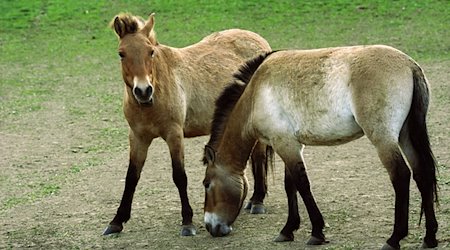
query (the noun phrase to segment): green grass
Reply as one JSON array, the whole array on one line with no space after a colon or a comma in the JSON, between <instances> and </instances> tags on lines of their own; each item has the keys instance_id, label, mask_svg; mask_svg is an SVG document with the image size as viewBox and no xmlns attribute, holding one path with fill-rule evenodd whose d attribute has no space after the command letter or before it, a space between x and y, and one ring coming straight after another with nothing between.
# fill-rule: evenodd
<instances>
[{"instance_id":1,"label":"green grass","mask_svg":"<svg viewBox=\"0 0 450 250\"><path fill-rule=\"evenodd\" d=\"M450 9L450 1L313 1L309 2L295 1L227 1L223 0L215 1L108 1L25 1L0 1L0 7L3 11L0 17L0 62L1 78L0 93L2 106L0 110L0 118L4 119L13 114L11 110L14 105L16 112L31 112L41 110L43 102L61 91L83 84L81 78L71 86L65 85L65 80L87 76L90 82L84 94L93 93L98 97L98 82L105 80L120 82L116 49L116 37L108 26L109 21L119 12L130 12L145 17L151 12L156 12L156 29L159 40L163 43L178 47L182 47L195 42L211 32L223 29L238 27L255 31L264 36L275 49L286 48L309 48L380 43L394 46L404 51L420 62L431 60L450 60L450 47L448 25L450 21L450 15L444 11Z\"/></svg>"}]
</instances>

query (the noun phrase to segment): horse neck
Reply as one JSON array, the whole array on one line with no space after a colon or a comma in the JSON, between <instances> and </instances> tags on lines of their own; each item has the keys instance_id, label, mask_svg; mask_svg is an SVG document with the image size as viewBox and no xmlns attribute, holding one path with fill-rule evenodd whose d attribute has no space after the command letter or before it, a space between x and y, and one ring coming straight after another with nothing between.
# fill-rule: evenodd
<instances>
[{"instance_id":1,"label":"horse neck","mask_svg":"<svg viewBox=\"0 0 450 250\"><path fill-rule=\"evenodd\" d=\"M249 116L248 109L235 109L226 122L227 123L217 149L218 159L220 159L221 163L231 171L236 173L243 174L244 171L252 150L256 142L256 138L252 137L247 131L247 125ZM239 105L242 106L247 107L250 105Z\"/></svg>"},{"instance_id":2,"label":"horse neck","mask_svg":"<svg viewBox=\"0 0 450 250\"><path fill-rule=\"evenodd\" d=\"M173 68L177 66L176 64L180 61L178 57L178 49L163 45L159 44L157 47L157 55L154 60L153 69L155 76L156 81L160 83L156 85L156 91L165 91L165 88L169 88L173 87Z\"/></svg>"}]
</instances>

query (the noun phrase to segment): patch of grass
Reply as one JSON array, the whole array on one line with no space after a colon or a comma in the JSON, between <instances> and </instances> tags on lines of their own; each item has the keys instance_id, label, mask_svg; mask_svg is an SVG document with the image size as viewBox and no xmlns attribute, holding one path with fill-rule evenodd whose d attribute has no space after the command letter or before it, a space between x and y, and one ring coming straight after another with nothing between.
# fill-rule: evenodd
<instances>
[{"instance_id":1,"label":"patch of grass","mask_svg":"<svg viewBox=\"0 0 450 250\"><path fill-rule=\"evenodd\" d=\"M2 205L0 210L4 210L9 209L16 206L20 204L24 204L29 201L29 198L27 197L16 197L12 196L14 197L9 197Z\"/></svg>"},{"instance_id":2,"label":"patch of grass","mask_svg":"<svg viewBox=\"0 0 450 250\"><path fill-rule=\"evenodd\" d=\"M51 183L47 184L48 183L42 183L39 191L38 194L44 197L46 196L55 195L59 193L60 187L58 184Z\"/></svg>"},{"instance_id":3,"label":"patch of grass","mask_svg":"<svg viewBox=\"0 0 450 250\"><path fill-rule=\"evenodd\" d=\"M42 198L47 197L52 195L56 195L59 193L60 187L58 184L54 183L40 183L40 184L33 188L33 191L24 195L20 196L14 196L10 197L4 202L0 208L0 211L3 210L9 209L16 206L33 202Z\"/></svg>"},{"instance_id":4,"label":"patch of grass","mask_svg":"<svg viewBox=\"0 0 450 250\"><path fill-rule=\"evenodd\" d=\"M175 3L171 1L156 1L146 8L137 3L138 10L133 12L145 17L150 12L156 12L156 29L161 42L169 42L175 46L184 46L197 40L211 32L223 29L235 27L253 30L261 34L269 41L273 48L308 48L381 43L392 45L419 59L449 58L449 48L445 40L445 36L438 34L449 34L445 24L449 22L449 17L443 14L441 10L450 7L449 2L435 1L406 1L402 0L393 2L379 1L314 1L310 2L292 1L228 1L200 2L191 0Z\"/></svg>"}]
</instances>

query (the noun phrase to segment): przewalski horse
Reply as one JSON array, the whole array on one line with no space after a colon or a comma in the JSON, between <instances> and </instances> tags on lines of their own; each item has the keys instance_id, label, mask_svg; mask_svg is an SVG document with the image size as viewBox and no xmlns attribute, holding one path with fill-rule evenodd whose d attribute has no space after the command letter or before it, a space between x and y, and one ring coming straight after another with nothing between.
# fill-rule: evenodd
<instances>
[{"instance_id":1,"label":"przewalski horse","mask_svg":"<svg viewBox=\"0 0 450 250\"><path fill-rule=\"evenodd\" d=\"M152 140L159 137L163 138L168 145L172 161L173 181L178 189L181 201L182 226L181 235L195 235L196 231L192 223L193 212L189 202L187 191L187 177L185 171L183 138L200 136L209 134L214 107L214 102L225 86L231 82L233 73L244 62L260 54L271 50L267 41L257 34L249 31L234 29L213 33L197 43L183 48L174 48L158 43L154 30L154 14L150 15L147 21L128 14L120 14L113 19L111 24L119 38L118 54L121 58L124 92L123 111L130 128L129 135L130 154L129 163L122 200L115 216L103 233L105 235L121 232L124 224L130 217L133 196ZM262 203L266 191L265 170L267 162L265 156L266 146L260 145L255 148L252 159L252 166L257 174L253 201L256 208Z\"/></svg>"},{"instance_id":2,"label":"przewalski horse","mask_svg":"<svg viewBox=\"0 0 450 250\"><path fill-rule=\"evenodd\" d=\"M299 228L300 220L297 201L298 190L306 207L312 226L312 234L308 244L322 244L326 242L323 232L324 220L312 194L304 162L303 151L305 145L339 145L366 135L376 149L379 157L387 171L395 191L395 216L393 233L382 249L400 249L400 241L408 234L409 191L411 171L422 197L422 211L426 219L426 232L423 244L424 248L437 246L436 234L438 227L434 210L434 202L437 198L436 163L430 146L426 123L426 118L429 102L429 87L425 76L418 64L405 54L388 46L376 45L306 50L280 51L258 57L244 65L236 76L235 83L225 90L220 98L232 103L226 107L216 106L215 118L210 138L217 138L205 148L204 160L207 164L204 182L205 190L205 222L207 230L215 237L230 234L232 224L238 215L247 189L247 184L244 172L246 161L254 144L259 141L271 146L285 163L285 186L289 207L288 220L275 241L293 241L293 232Z\"/></svg>"}]
</instances>

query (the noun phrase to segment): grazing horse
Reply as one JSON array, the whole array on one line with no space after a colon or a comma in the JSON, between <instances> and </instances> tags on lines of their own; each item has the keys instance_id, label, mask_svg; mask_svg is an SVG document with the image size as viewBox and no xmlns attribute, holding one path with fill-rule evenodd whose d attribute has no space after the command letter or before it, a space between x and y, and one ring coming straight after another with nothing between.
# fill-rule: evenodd
<instances>
[{"instance_id":1,"label":"grazing horse","mask_svg":"<svg viewBox=\"0 0 450 250\"><path fill-rule=\"evenodd\" d=\"M267 41L257 34L249 31L234 29L213 33L194 45L182 48L174 48L158 43L154 30L154 14L150 15L147 21L128 14L119 14L113 20L111 24L119 38L119 54L121 60L124 89L123 111L130 128L129 133L129 163L122 200L115 216L103 233L105 235L121 232L124 224L130 217L133 196L152 140L159 137L163 138L168 145L171 157L173 180L179 192L181 203L182 224L181 235L195 235L196 231L192 223L193 212L189 202L187 191L187 177L185 171L183 138L200 136L209 134L214 107L214 102L225 86L231 82L233 73L244 62L260 54L271 50ZM266 165L265 146L261 145L255 147L252 159L252 165L256 174L255 193L252 202L257 205L261 205L266 192L265 169Z\"/></svg>"},{"instance_id":2,"label":"grazing horse","mask_svg":"<svg viewBox=\"0 0 450 250\"><path fill-rule=\"evenodd\" d=\"M204 218L206 227L212 236L222 236L230 233L232 224L238 215L247 190L247 182L244 172L246 161L256 140L270 145L285 163L285 188L289 206L287 222L275 241L293 241L293 232L299 228L300 220L297 201L297 190L306 207L312 226L312 235L307 244L322 244L327 242L323 233L324 220L311 191L303 156L304 145L339 145L366 135L376 149L379 157L387 171L395 191L395 217L393 233L382 249L400 249L400 242L408 233L409 192L411 172L421 194L422 210L426 219L426 231L423 247L437 247L436 233L438 228L434 210L434 203L437 199L436 162L431 150L426 125L426 117L429 101L429 86L421 67L407 55L391 47L379 45L347 47L273 52L258 57L244 65L235 76L235 83L227 88L220 97L232 103L226 107L216 107L211 136L217 139L205 147L204 160L207 165L204 182L205 190Z\"/></svg>"}]
</instances>

